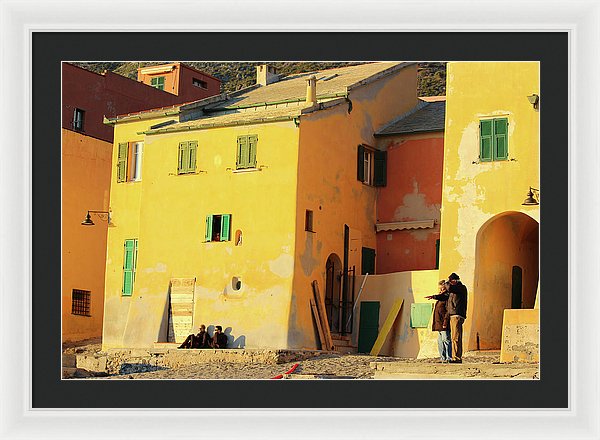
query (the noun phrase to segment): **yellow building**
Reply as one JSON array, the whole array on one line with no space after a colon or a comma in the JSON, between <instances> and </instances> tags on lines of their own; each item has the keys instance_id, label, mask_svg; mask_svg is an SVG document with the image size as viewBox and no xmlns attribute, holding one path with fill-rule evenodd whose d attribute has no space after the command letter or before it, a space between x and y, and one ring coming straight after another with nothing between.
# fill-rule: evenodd
<instances>
[{"instance_id":1,"label":"yellow building","mask_svg":"<svg viewBox=\"0 0 600 440\"><path fill-rule=\"evenodd\" d=\"M344 334L351 331L346 325L352 305L352 275L375 263L375 207L377 187L385 184L386 155L375 148L374 131L416 106L416 63L372 63L280 78L270 66L257 66L257 85L230 95L222 95L186 105L171 113L160 110L122 116L106 121L115 127L110 201L114 226L108 233L103 347L149 347L158 342L178 342L201 324L222 326L229 338L229 347L316 348L318 337L311 312L312 282L316 279L326 300L328 318L334 333Z\"/></svg>"},{"instance_id":2,"label":"yellow building","mask_svg":"<svg viewBox=\"0 0 600 440\"><path fill-rule=\"evenodd\" d=\"M540 67L538 62L452 62L447 65L447 89L440 255L440 275L446 277L452 272L457 272L469 290L467 317L464 330L464 346L467 350L500 348L504 309L531 309L535 306L539 275L539 230L540 148L539 121ZM529 204L523 205L531 186L534 190Z\"/></svg>"}]
</instances>

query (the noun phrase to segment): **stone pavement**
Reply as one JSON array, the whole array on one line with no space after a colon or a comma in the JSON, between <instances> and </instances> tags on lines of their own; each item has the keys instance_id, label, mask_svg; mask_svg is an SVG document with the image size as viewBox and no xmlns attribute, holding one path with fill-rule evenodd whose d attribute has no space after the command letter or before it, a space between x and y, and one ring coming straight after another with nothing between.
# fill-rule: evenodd
<instances>
[{"instance_id":1,"label":"stone pavement","mask_svg":"<svg viewBox=\"0 0 600 440\"><path fill-rule=\"evenodd\" d=\"M207 350L202 353L195 353L191 350L178 350L169 354L170 362L164 360L165 353L154 351L154 357L134 357L120 359L119 368L110 367L112 360L100 351L100 344L66 348L63 353L65 378L76 377L108 380L116 379L270 379L280 374L285 379L528 379L539 379L539 364L515 363L499 364L499 351L466 353L463 364L439 364L436 359L403 359L369 355L314 352L299 352L295 359L288 354L275 362L269 357L274 351L263 353L258 357L249 350L222 350ZM285 374L297 363L299 364L292 374ZM100 373L94 373L94 369L103 369ZM81 368L85 364L89 369Z\"/></svg>"}]
</instances>

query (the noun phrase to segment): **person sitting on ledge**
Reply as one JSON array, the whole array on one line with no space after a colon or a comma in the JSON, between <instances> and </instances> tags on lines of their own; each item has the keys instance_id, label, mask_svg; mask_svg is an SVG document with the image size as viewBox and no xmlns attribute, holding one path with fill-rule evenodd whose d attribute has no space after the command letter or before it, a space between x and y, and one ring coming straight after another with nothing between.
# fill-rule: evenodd
<instances>
[{"instance_id":1,"label":"person sitting on ledge","mask_svg":"<svg viewBox=\"0 0 600 440\"><path fill-rule=\"evenodd\" d=\"M215 330L214 334L212 338L212 348L221 349L225 349L227 346L228 339L226 335L222 332L222 327L218 325L216 327L215 325Z\"/></svg>"},{"instance_id":2,"label":"person sitting on ledge","mask_svg":"<svg viewBox=\"0 0 600 440\"><path fill-rule=\"evenodd\" d=\"M196 335L192 334L188 335L186 339L178 348L182 349L185 348L210 348L211 344L211 339L207 332L204 323L199 328L199 333Z\"/></svg>"}]
</instances>

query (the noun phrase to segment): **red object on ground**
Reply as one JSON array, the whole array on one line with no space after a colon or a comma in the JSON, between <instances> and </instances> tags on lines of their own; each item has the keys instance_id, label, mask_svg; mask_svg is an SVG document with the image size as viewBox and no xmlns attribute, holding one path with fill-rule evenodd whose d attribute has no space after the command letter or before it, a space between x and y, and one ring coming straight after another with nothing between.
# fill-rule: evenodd
<instances>
[{"instance_id":1,"label":"red object on ground","mask_svg":"<svg viewBox=\"0 0 600 440\"><path fill-rule=\"evenodd\" d=\"M284 374L290 374L294 372L295 370L299 365L299 363L296 363L290 370L283 374L278 375L272 378L273 379L282 379L284 376Z\"/></svg>"}]
</instances>

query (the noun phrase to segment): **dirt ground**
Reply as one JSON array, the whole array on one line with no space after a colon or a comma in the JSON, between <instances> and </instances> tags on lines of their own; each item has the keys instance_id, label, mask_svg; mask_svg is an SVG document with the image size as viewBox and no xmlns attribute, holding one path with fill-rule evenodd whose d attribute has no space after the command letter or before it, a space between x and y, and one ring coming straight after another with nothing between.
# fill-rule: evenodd
<instances>
[{"instance_id":1,"label":"dirt ground","mask_svg":"<svg viewBox=\"0 0 600 440\"><path fill-rule=\"evenodd\" d=\"M280 364L232 363L223 362L203 363L176 368L157 367L151 371L137 372L125 370L122 374L94 378L95 380L132 379L244 379L270 379L282 374L287 379L372 379L376 376L383 378L403 378L399 377L384 377L374 369L371 363L378 362L378 369L389 368L396 376L406 371L408 379L413 376L415 371L427 372L427 378L472 378L476 376L483 378L522 378L535 379L539 378L538 365L517 363L513 364L499 364L499 351L465 353L462 365L440 364L437 359L406 359L358 354L345 354L325 353L310 359ZM68 344L63 346L63 353L68 354L92 354L101 351L100 341L87 341L83 344ZM297 363L299 364L292 374L284 375ZM495 373L499 368L503 371L500 377Z\"/></svg>"}]
</instances>

